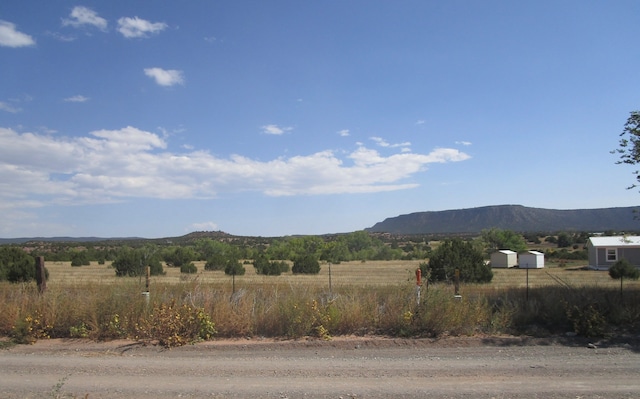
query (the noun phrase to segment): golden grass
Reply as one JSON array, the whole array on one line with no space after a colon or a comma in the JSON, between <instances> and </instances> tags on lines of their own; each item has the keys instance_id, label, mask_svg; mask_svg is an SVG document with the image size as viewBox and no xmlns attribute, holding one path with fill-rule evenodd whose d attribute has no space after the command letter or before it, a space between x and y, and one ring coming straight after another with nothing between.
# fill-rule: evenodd
<instances>
[{"instance_id":1,"label":"golden grass","mask_svg":"<svg viewBox=\"0 0 640 399\"><path fill-rule=\"evenodd\" d=\"M574 287L598 287L605 288L609 287L614 288L620 286L620 281L612 279L609 275L607 271L585 270L577 267L568 267L564 268L551 266L540 269L529 269L528 274L528 283L529 287L540 287L566 285ZM493 269L494 275L491 286L504 289L509 288L521 288L527 286L527 269ZM640 281L624 280L624 286L630 288L640 288Z\"/></svg>"},{"instance_id":2,"label":"golden grass","mask_svg":"<svg viewBox=\"0 0 640 399\"><path fill-rule=\"evenodd\" d=\"M619 292L620 281L611 279L605 271L580 270L578 262L562 268L550 262L547 268L528 270L530 293L525 291L527 270L521 269L494 269L494 280L489 284L461 285L462 298L454 298L452 285L432 284L422 289L422 301L417 305L414 272L421 261L367 261L331 265L331 292L329 292L329 265L323 264L319 275L298 275L258 276L251 264L245 265L246 275L235 277L235 293L232 294L232 278L221 271L205 271L203 262L196 263L199 271L196 275L182 275L177 268L165 268L167 275L151 277L150 296L142 296L146 279L137 277L116 277L112 267L95 263L81 267L71 267L69 262L46 262L50 277L45 295L39 295L34 283L22 284L0 283L0 335L10 335L22 343L46 337L86 337L94 339L130 338L190 340L194 330L199 337L203 327L215 325L218 336L237 337L257 335L295 338L311 334L323 338L335 334L359 334L378 333L399 336L439 336L443 334L466 335L478 332L501 333L524 331L532 325L542 326L550 331L574 331L585 335L600 334L609 327L635 329L640 325L640 281L625 281L624 301ZM194 321L201 324L189 325L187 337L181 337L183 326L176 321Z\"/></svg>"},{"instance_id":3,"label":"golden grass","mask_svg":"<svg viewBox=\"0 0 640 399\"><path fill-rule=\"evenodd\" d=\"M329 285L329 268L331 272L331 283L335 288L342 285L359 286L377 286L402 284L415 278L414 273L420 262L416 261L371 261L367 262L351 262L329 265L323 263L319 275L294 275L290 272L279 276L265 276L256 274L254 267L250 264L245 264L246 274L241 276L235 276L235 282L237 286L259 286L276 284L295 285L308 285L318 287ZM116 277L114 269L110 267L110 262L102 266L93 261L90 266L71 267L69 262L45 262L50 275L48 285L77 283L84 282L95 282L109 284L122 281L138 281L144 284L144 278L136 277ZM198 269L198 273L193 275L181 274L179 268L164 267L165 276L151 276L151 284L158 283L179 283L196 279L203 284L231 284L232 277L227 275L222 271L204 271L204 262L194 262Z\"/></svg>"},{"instance_id":4,"label":"golden grass","mask_svg":"<svg viewBox=\"0 0 640 399\"><path fill-rule=\"evenodd\" d=\"M252 264L245 264L246 275L235 277L236 288L256 286L260 287L275 285L301 285L313 287L328 287L330 278L332 287L378 287L392 285L402 285L415 281L415 271L421 261L355 261L329 265L323 263L319 275L295 275L288 273L278 276L265 276L256 274ZM528 269L528 287L538 287L567 284L573 286L619 287L619 281L611 279L606 271L581 270L578 263L571 264L566 267L559 267L553 263L547 262L547 267L540 269ZM50 274L48 285L64 285L82 283L110 284L127 281L133 284L138 283L144 288L144 278L136 277L116 277L114 269L108 263L102 266L93 261L90 266L71 267L69 262L45 262ZM151 285L160 283L177 284L196 280L199 284L227 285L231 286L232 278L221 271L204 271L204 262L195 262L199 273L192 275L181 274L178 268L164 267L166 276L151 276ZM493 269L494 276L492 282L484 287L498 289L526 287L527 281L527 269ZM640 288L640 280L634 281L624 281L625 287Z\"/></svg>"}]
</instances>

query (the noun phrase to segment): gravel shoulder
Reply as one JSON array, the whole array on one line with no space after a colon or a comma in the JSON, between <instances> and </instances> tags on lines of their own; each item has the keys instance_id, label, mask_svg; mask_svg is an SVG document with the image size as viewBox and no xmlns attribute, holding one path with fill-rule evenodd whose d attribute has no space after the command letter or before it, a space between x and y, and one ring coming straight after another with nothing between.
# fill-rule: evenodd
<instances>
[{"instance_id":1,"label":"gravel shoulder","mask_svg":"<svg viewBox=\"0 0 640 399\"><path fill-rule=\"evenodd\" d=\"M636 398L640 389L640 338L622 337L613 340L597 341L563 337L542 338L520 337L466 337L435 339L402 339L378 337L337 337L329 341L310 339L280 341L268 339L218 340L170 349L128 341L97 342L71 339L42 340L32 345L20 345L0 350L0 397L5 398L274 398L549 398Z\"/></svg>"}]
</instances>

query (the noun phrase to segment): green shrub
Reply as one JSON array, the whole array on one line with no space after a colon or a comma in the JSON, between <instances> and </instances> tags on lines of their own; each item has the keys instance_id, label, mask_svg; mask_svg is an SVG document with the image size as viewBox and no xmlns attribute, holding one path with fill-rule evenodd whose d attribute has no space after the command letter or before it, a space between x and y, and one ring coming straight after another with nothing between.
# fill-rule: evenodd
<instances>
[{"instance_id":1,"label":"green shrub","mask_svg":"<svg viewBox=\"0 0 640 399\"><path fill-rule=\"evenodd\" d=\"M35 259L20 248L3 246L4 247L0 247L0 280L6 280L12 282L26 282L35 280L36 276L36 272Z\"/></svg>"},{"instance_id":2,"label":"green shrub","mask_svg":"<svg viewBox=\"0 0 640 399\"><path fill-rule=\"evenodd\" d=\"M260 255L254 260L253 265L255 269L257 274L274 276L278 276L289 271L290 269L288 263L284 261L269 261L267 257L263 255Z\"/></svg>"},{"instance_id":3,"label":"green shrub","mask_svg":"<svg viewBox=\"0 0 640 399\"><path fill-rule=\"evenodd\" d=\"M226 264L224 269L224 273L228 275L244 275L246 271L245 267L238 261L232 260L228 260Z\"/></svg>"},{"instance_id":4,"label":"green shrub","mask_svg":"<svg viewBox=\"0 0 640 399\"><path fill-rule=\"evenodd\" d=\"M236 247L229 244L215 241L208 239L199 242L198 246L203 259L206 259L205 270L224 270L229 262L238 262L241 258L240 250Z\"/></svg>"},{"instance_id":5,"label":"green shrub","mask_svg":"<svg viewBox=\"0 0 640 399\"><path fill-rule=\"evenodd\" d=\"M295 259L292 269L291 269L294 274L318 274L320 271L320 265L318 260L314 256L310 255L304 255Z\"/></svg>"},{"instance_id":6,"label":"green shrub","mask_svg":"<svg viewBox=\"0 0 640 399\"><path fill-rule=\"evenodd\" d=\"M255 269L257 274L268 274L264 272L269 268L269 259L263 254L259 254L253 261L253 265Z\"/></svg>"},{"instance_id":7,"label":"green shrub","mask_svg":"<svg viewBox=\"0 0 640 399\"><path fill-rule=\"evenodd\" d=\"M82 266L85 265L90 265L90 261L88 256L87 251L77 251L79 252L74 252L71 259L71 266L76 267Z\"/></svg>"},{"instance_id":8,"label":"green shrub","mask_svg":"<svg viewBox=\"0 0 640 399\"><path fill-rule=\"evenodd\" d=\"M11 334L12 338L18 343L30 344L35 343L38 339L51 338L51 332L54 326L49 322L48 322L40 311L37 310L32 313L28 314L24 317L18 320Z\"/></svg>"},{"instance_id":9,"label":"green shrub","mask_svg":"<svg viewBox=\"0 0 640 399\"><path fill-rule=\"evenodd\" d=\"M123 247L119 252L112 264L116 271L116 276L141 276L146 274L146 267L149 266L151 275L160 275L164 274L163 268L159 256L155 253L153 249L146 248L134 249L127 247Z\"/></svg>"},{"instance_id":10,"label":"green shrub","mask_svg":"<svg viewBox=\"0 0 640 399\"><path fill-rule=\"evenodd\" d=\"M617 261L610 267L609 272L610 277L614 279L620 279L625 278L633 280L637 280L640 276L640 270L636 267L631 264L627 259L621 259Z\"/></svg>"},{"instance_id":11,"label":"green shrub","mask_svg":"<svg viewBox=\"0 0 640 399\"><path fill-rule=\"evenodd\" d=\"M590 303L586 304L577 304L569 305L565 303L567 315L567 317L573 325L574 332L585 337L600 337L604 336L607 329L607 320L599 309L597 304Z\"/></svg>"},{"instance_id":12,"label":"green shrub","mask_svg":"<svg viewBox=\"0 0 640 399\"><path fill-rule=\"evenodd\" d=\"M159 345L170 348L196 342L198 341L211 339L216 333L215 326L208 314L206 314L202 308L193 307L187 304L177 305L175 300L167 304L163 303L155 305L149 316L141 320L136 327L136 339L148 342L157 341Z\"/></svg>"},{"instance_id":13,"label":"green shrub","mask_svg":"<svg viewBox=\"0 0 640 399\"><path fill-rule=\"evenodd\" d=\"M189 274L193 274L197 273L197 268L193 263L189 263L181 266L180 267L180 272L182 273Z\"/></svg>"},{"instance_id":14,"label":"green shrub","mask_svg":"<svg viewBox=\"0 0 640 399\"><path fill-rule=\"evenodd\" d=\"M172 247L165 251L163 258L166 263L169 267L178 267L182 268L182 266L187 265L192 262L196 258L195 253L192 248L180 246Z\"/></svg>"},{"instance_id":15,"label":"green shrub","mask_svg":"<svg viewBox=\"0 0 640 399\"><path fill-rule=\"evenodd\" d=\"M80 322L80 324L79 325L71 326L69 329L69 336L72 338L88 338L89 336L89 331L87 327L84 323L85 322Z\"/></svg>"},{"instance_id":16,"label":"green shrub","mask_svg":"<svg viewBox=\"0 0 640 399\"><path fill-rule=\"evenodd\" d=\"M224 270L225 264L225 260L221 258L216 256L211 256L213 257L208 258L204 266L205 270L210 271L215 271Z\"/></svg>"},{"instance_id":17,"label":"green shrub","mask_svg":"<svg viewBox=\"0 0 640 399\"><path fill-rule=\"evenodd\" d=\"M472 243L456 239L451 240L446 239L432 254L429 261L428 273L432 281L453 281L456 268L460 273L460 282L475 283L489 283L493 277L493 273L490 266L484 262L482 252L474 247Z\"/></svg>"}]
</instances>

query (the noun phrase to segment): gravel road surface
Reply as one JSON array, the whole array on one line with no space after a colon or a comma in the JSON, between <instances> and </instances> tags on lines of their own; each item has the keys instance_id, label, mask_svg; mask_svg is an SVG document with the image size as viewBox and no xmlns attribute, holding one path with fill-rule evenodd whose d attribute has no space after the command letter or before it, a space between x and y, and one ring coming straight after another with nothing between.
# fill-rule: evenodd
<instances>
[{"instance_id":1,"label":"gravel road surface","mask_svg":"<svg viewBox=\"0 0 640 399\"><path fill-rule=\"evenodd\" d=\"M73 340L42 340L33 345L14 346L0 351L0 398L338 398L640 398L640 347L635 343L621 342L611 343L506 337L498 338L402 339L346 337L325 341L314 340L276 341L259 339L209 342L167 350L156 346L145 346L127 341L101 343Z\"/></svg>"}]
</instances>

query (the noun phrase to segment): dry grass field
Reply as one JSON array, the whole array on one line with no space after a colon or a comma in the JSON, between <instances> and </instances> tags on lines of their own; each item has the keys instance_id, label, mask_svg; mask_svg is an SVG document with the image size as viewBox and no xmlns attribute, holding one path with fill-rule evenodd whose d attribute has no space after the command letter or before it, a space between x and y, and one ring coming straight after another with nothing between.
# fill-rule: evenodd
<instances>
[{"instance_id":1,"label":"dry grass field","mask_svg":"<svg viewBox=\"0 0 640 399\"><path fill-rule=\"evenodd\" d=\"M317 287L328 286L330 278L332 287L349 286L363 287L372 286L401 285L415 282L415 270L421 261L355 261L331 265L323 264L319 275L295 275L288 273L278 276L269 276L257 275L251 264L245 264L246 274L235 278L236 287L264 286L276 284L291 285L306 285ZM549 261L544 269L530 269L528 273L529 288L565 284L576 287L592 286L599 287L619 287L619 281L611 279L606 271L582 270L585 261L566 264L563 268ZM139 282L144 286L144 279L137 277L116 277L109 263L102 265L92 262L90 266L71 267L69 262L45 262L50 274L48 285L62 285L78 283L94 283L111 284L124 281ZM191 282L195 280L202 284L223 285L232 283L232 278L221 271L204 271L204 262L195 262L199 273L191 275L181 274L178 268L164 267L166 275L151 277L151 284L158 283L177 284L183 282ZM486 288L505 289L510 288L527 287L527 271L523 269L493 269L494 279ZM625 281L625 286L640 288L640 281Z\"/></svg>"},{"instance_id":2,"label":"dry grass field","mask_svg":"<svg viewBox=\"0 0 640 399\"><path fill-rule=\"evenodd\" d=\"M150 277L150 295L141 295L145 288L145 279L138 277L117 277L109 264L72 267L69 262L45 262L50 275L45 295L38 295L35 283L23 284L0 283L0 335L10 336L20 343L48 337L79 337L99 340L129 338L160 342L167 346L175 346L212 336L227 337L259 336L297 338L309 335L324 338L334 335L373 334L406 336L472 335L478 333L498 334L529 331L532 325L540 330L557 332L572 331L587 336L599 336L617 329L636 329L640 322L640 281L625 281L624 300L619 291L620 282L611 279L606 271L583 270L581 263L559 265L549 262L544 269L495 269L491 284L463 284L460 288L461 297L454 297L454 287L446 284L431 284L421 290L422 300L416 303L415 272L421 261L369 261L322 265L319 275L295 275L288 273L278 276L258 276L251 264L245 264L246 274L233 278L220 271L205 271L203 262L197 262L198 274L181 274L178 268L165 267L166 275Z\"/></svg>"}]
</instances>

